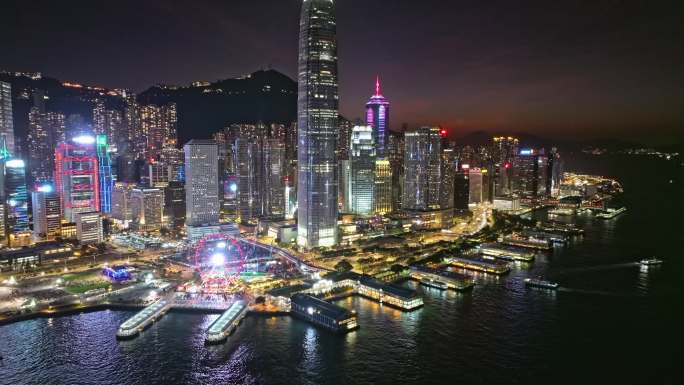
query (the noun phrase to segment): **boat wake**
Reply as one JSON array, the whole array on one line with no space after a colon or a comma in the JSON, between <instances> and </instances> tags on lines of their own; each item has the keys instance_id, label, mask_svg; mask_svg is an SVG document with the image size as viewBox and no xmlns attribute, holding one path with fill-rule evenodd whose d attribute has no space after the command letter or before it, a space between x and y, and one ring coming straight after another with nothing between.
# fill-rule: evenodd
<instances>
[{"instance_id":1,"label":"boat wake","mask_svg":"<svg viewBox=\"0 0 684 385\"><path fill-rule=\"evenodd\" d=\"M556 290L560 292L573 293L589 295L596 295L616 297L629 297L634 295L606 291L596 290L591 290L579 289L563 287L560 287Z\"/></svg>"},{"instance_id":2,"label":"boat wake","mask_svg":"<svg viewBox=\"0 0 684 385\"><path fill-rule=\"evenodd\" d=\"M585 272L598 271L618 269L638 266L641 264L638 262L632 262L628 263L624 263L586 267L566 269L561 270L560 273L565 274Z\"/></svg>"}]
</instances>

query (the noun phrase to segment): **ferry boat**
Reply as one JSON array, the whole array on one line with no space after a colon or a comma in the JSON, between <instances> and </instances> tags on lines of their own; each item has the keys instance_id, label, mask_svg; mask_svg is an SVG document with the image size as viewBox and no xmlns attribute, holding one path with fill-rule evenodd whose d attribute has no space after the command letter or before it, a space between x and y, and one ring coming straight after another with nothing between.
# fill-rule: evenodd
<instances>
[{"instance_id":1,"label":"ferry boat","mask_svg":"<svg viewBox=\"0 0 684 385\"><path fill-rule=\"evenodd\" d=\"M606 219L611 219L627 211L627 207L622 207L618 209L608 209L604 212L597 214L596 215L597 218Z\"/></svg>"},{"instance_id":2,"label":"ferry boat","mask_svg":"<svg viewBox=\"0 0 684 385\"><path fill-rule=\"evenodd\" d=\"M548 211L548 214L554 216L571 216L575 214L575 210L566 208L555 208L557 209L552 209Z\"/></svg>"},{"instance_id":3,"label":"ferry boat","mask_svg":"<svg viewBox=\"0 0 684 385\"><path fill-rule=\"evenodd\" d=\"M659 259L655 258L650 258L652 259L642 259L639 263L643 266L650 266L659 265L663 263L663 261Z\"/></svg>"},{"instance_id":4,"label":"ferry boat","mask_svg":"<svg viewBox=\"0 0 684 385\"><path fill-rule=\"evenodd\" d=\"M434 288L441 290L446 290L448 289L448 285L446 283L439 281L426 278L424 278L420 280L420 284L426 286Z\"/></svg>"},{"instance_id":5,"label":"ferry boat","mask_svg":"<svg viewBox=\"0 0 684 385\"><path fill-rule=\"evenodd\" d=\"M525 278L524 281L527 286L542 288L547 289L555 290L560 286L556 283L540 279L529 278Z\"/></svg>"}]
</instances>

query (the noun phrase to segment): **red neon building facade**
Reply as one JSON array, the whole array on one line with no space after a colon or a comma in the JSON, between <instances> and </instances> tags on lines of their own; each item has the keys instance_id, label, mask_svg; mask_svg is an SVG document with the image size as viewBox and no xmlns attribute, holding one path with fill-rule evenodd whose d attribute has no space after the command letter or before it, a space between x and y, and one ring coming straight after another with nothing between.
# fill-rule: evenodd
<instances>
[{"instance_id":1,"label":"red neon building facade","mask_svg":"<svg viewBox=\"0 0 684 385\"><path fill-rule=\"evenodd\" d=\"M64 219L71 222L75 221L75 214L81 212L100 212L100 197L98 173L98 161L94 142L84 141L72 141L68 143L63 143L58 146L55 152L55 162L56 166L55 183L60 199Z\"/></svg>"}]
</instances>

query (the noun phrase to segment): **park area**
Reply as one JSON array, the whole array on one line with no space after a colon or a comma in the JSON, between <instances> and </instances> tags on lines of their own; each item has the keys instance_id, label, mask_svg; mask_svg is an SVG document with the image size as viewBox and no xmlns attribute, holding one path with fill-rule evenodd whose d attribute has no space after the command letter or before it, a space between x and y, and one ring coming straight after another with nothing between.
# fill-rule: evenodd
<instances>
[{"instance_id":1,"label":"park area","mask_svg":"<svg viewBox=\"0 0 684 385\"><path fill-rule=\"evenodd\" d=\"M107 290L112 286L112 282L99 271L86 271L88 272L70 273L66 274L61 277L63 281L62 286L65 291L71 294L82 294L94 290L103 289Z\"/></svg>"}]
</instances>

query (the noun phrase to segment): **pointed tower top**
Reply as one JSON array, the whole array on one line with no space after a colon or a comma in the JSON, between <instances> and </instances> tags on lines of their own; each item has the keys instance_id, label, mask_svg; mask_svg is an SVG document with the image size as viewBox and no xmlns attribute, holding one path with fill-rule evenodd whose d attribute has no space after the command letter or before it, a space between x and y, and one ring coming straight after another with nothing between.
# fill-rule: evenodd
<instances>
[{"instance_id":1,"label":"pointed tower top","mask_svg":"<svg viewBox=\"0 0 684 385\"><path fill-rule=\"evenodd\" d=\"M380 96L380 84L379 75L376 75L375 95L376 96Z\"/></svg>"}]
</instances>

